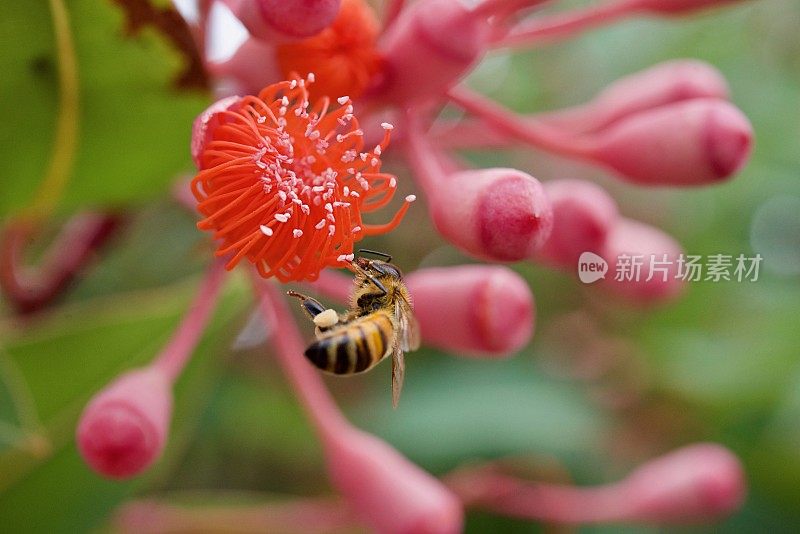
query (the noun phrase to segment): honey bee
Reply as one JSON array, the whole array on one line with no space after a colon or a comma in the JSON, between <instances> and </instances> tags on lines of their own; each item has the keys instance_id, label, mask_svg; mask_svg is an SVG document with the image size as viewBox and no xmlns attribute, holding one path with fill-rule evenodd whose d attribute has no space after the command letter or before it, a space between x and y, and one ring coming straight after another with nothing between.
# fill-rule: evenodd
<instances>
[{"instance_id":1,"label":"honey bee","mask_svg":"<svg viewBox=\"0 0 800 534\"><path fill-rule=\"evenodd\" d=\"M305 351L305 356L317 367L325 372L341 375L350 375L367 371L392 354L392 406L397 406L403 383L405 366L403 353L416 350L420 342L418 325L411 308L411 299L398 267L390 263L391 255L363 250L359 253L372 253L386 260L372 260L360 257L351 262L351 270L355 272L354 285L349 311L341 314L326 308L314 298L289 290L289 295L300 299L303 310L315 322L317 339Z\"/></svg>"}]
</instances>

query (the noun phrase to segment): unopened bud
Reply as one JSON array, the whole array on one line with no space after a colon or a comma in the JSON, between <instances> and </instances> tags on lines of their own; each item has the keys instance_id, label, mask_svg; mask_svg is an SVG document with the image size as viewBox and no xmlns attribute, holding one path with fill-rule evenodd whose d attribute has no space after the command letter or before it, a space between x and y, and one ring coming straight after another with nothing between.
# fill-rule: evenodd
<instances>
[{"instance_id":1,"label":"unopened bud","mask_svg":"<svg viewBox=\"0 0 800 534\"><path fill-rule=\"evenodd\" d=\"M709 520L724 516L737 509L744 499L746 488L742 467L738 459L727 448L711 443L705 443L684 447L641 466L621 483L629 497L629 509L627 519L645 522L687 522Z\"/></svg>"},{"instance_id":2,"label":"unopened bud","mask_svg":"<svg viewBox=\"0 0 800 534\"><path fill-rule=\"evenodd\" d=\"M468 253L478 258L494 261L517 261L530 257L544 242L551 232L553 219L552 210L540 182L528 174L514 169L502 168L471 170L453 173L445 180L431 186L436 188L436 201L430 203L431 215L437 227L444 237Z\"/></svg>"},{"instance_id":3,"label":"unopened bud","mask_svg":"<svg viewBox=\"0 0 800 534\"><path fill-rule=\"evenodd\" d=\"M645 524L664 525L708 521L722 517L737 509L743 501L745 484L741 466L737 458L729 451L721 446L709 443L688 446L646 463L620 482L590 487L583 487L527 481L503 473L490 464L479 468L464 468L447 477L449 485L470 505L505 515L543 521L555 524Z\"/></svg>"},{"instance_id":4,"label":"unopened bud","mask_svg":"<svg viewBox=\"0 0 800 534\"><path fill-rule=\"evenodd\" d=\"M333 21L338 13L341 0L224 0L231 10L254 37L273 42L278 42L294 39L301 39L313 36L329 26Z\"/></svg>"},{"instance_id":5,"label":"unopened bud","mask_svg":"<svg viewBox=\"0 0 800 534\"><path fill-rule=\"evenodd\" d=\"M597 253L604 249L607 235L619 217L616 204L611 196L599 186L591 182L571 179L562 179L544 183L544 189L553 210L553 228L549 237L535 257L558 267L574 268L581 254L587 251Z\"/></svg>"},{"instance_id":6,"label":"unopened bud","mask_svg":"<svg viewBox=\"0 0 800 534\"><path fill-rule=\"evenodd\" d=\"M601 255L609 264L608 273L603 282L604 286L615 293L632 301L644 304L668 300L680 294L684 286L679 258L683 256L683 249L671 236L656 228L640 222L622 218L614 224L607 237L606 244Z\"/></svg>"},{"instance_id":7,"label":"unopened bud","mask_svg":"<svg viewBox=\"0 0 800 534\"><path fill-rule=\"evenodd\" d=\"M535 301L530 289L524 279L509 268L498 266L465 265L465 266L422 269L410 274L407 279L414 303L415 314L419 321L424 342L447 351L470 356L487 357L505 356L514 353L527 344L533 333L535 321Z\"/></svg>"},{"instance_id":8,"label":"unopened bud","mask_svg":"<svg viewBox=\"0 0 800 534\"><path fill-rule=\"evenodd\" d=\"M346 428L325 436L324 441L328 466L333 485L345 496L356 513L367 521L376 532L388 534L453 534L461 532L463 521L463 510L457 497L437 479L416 466L379 438L353 428Z\"/></svg>"},{"instance_id":9,"label":"unopened bud","mask_svg":"<svg viewBox=\"0 0 800 534\"><path fill-rule=\"evenodd\" d=\"M665 106L637 114L620 121L597 134L596 145L592 151L594 160L609 166L630 181L643 185L695 186L716 183L731 176L743 166L749 156L752 140L752 127L742 112L728 102L714 99L698 99Z\"/></svg>"},{"instance_id":10,"label":"unopened bud","mask_svg":"<svg viewBox=\"0 0 800 534\"><path fill-rule=\"evenodd\" d=\"M126 373L110 384L92 399L83 412L77 430L77 442L80 453L89 466L98 473L107 477L121 479L138 475L158 459L164 448L167 438L172 407L171 385L165 375L157 368L144 368Z\"/></svg>"},{"instance_id":11,"label":"unopened bud","mask_svg":"<svg viewBox=\"0 0 800 534\"><path fill-rule=\"evenodd\" d=\"M389 29L380 44L379 49L385 59L385 78L376 91L376 96L394 102L406 102L425 99L441 95L461 78L480 58L487 49L490 27L484 16L471 11L461 2L449 0L423 0L404 11Z\"/></svg>"}]
</instances>

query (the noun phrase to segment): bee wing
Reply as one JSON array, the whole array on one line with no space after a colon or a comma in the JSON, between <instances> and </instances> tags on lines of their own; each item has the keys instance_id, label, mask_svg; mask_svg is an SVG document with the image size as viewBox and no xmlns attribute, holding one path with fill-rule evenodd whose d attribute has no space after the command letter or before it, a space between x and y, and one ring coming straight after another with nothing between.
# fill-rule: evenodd
<instances>
[{"instance_id":1,"label":"bee wing","mask_svg":"<svg viewBox=\"0 0 800 534\"><path fill-rule=\"evenodd\" d=\"M420 344L419 326L414 316L409 303L404 299L398 299L395 305L395 321L397 332L393 345L392 362L392 395L393 407L397 407L403 384L405 368L404 352L416 350Z\"/></svg>"},{"instance_id":2,"label":"bee wing","mask_svg":"<svg viewBox=\"0 0 800 534\"><path fill-rule=\"evenodd\" d=\"M420 345L420 335L419 324L414 316L409 303L403 299L398 299L395 308L395 316L398 328L398 335L400 342L400 348L404 351L414 351L418 349Z\"/></svg>"},{"instance_id":3,"label":"bee wing","mask_svg":"<svg viewBox=\"0 0 800 534\"><path fill-rule=\"evenodd\" d=\"M404 352L401 347L398 339L394 344L392 356L392 400L393 408L397 408L399 402L399 398L402 390L405 370Z\"/></svg>"}]
</instances>

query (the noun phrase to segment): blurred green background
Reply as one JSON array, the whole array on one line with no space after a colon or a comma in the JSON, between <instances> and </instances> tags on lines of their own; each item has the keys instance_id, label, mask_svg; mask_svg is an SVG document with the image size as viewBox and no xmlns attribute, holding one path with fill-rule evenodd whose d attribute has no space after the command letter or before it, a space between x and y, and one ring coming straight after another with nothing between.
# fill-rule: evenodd
<instances>
[{"instance_id":1,"label":"blurred green background","mask_svg":"<svg viewBox=\"0 0 800 534\"><path fill-rule=\"evenodd\" d=\"M327 382L354 423L384 438L426 469L441 474L471 459L521 455L568 472L579 484L616 480L642 461L684 444L705 440L718 441L739 454L746 468L750 494L742 510L719 525L692 528L586 527L581 532L796 532L800 527L800 86L800 5L788 0L762 0L679 21L634 20L534 51L489 56L468 82L520 112L550 109L585 101L616 78L667 59L689 57L706 60L726 74L734 101L752 121L757 136L752 161L730 184L697 190L637 189L614 180L598 170L524 150L470 156L478 163L520 167L538 178L589 177L611 189L625 215L655 224L675 236L690 254L763 254L762 272L758 282L693 283L679 302L645 312L605 301L567 275L524 264L513 266L529 281L537 300L537 334L525 350L505 361L475 361L426 349L410 356L400 410L390 408L388 365L361 377ZM210 252L206 237L195 230L194 217L168 198L172 182L192 170L188 149L191 120L210 101L204 93L173 88L181 57L152 29L125 38L121 13L105 0L68 0L79 68L80 96L79 146L75 168L50 232L57 232L60 219L80 208L111 207L128 212L131 221L91 271L58 306L29 321L19 321L4 304L0 318L0 530L7 532L79 532L108 529L113 509L133 497L191 498L203 502L256 501L329 494L318 444L266 346L235 349L235 340L252 312L252 298L241 272L233 277L187 373L180 379L170 441L164 459L143 477L127 483L107 482L88 470L77 455L73 437L76 419L89 397L120 372L146 362L158 352L188 304ZM58 100L57 61L48 3L3 1L0 22L0 216L5 217L29 202L45 170L52 147ZM402 268L467 262L435 234L419 204L395 234L363 244L391 251ZM539 532L540 525L470 512L467 532ZM408 172L389 150L388 164L410 192Z\"/></svg>"}]
</instances>

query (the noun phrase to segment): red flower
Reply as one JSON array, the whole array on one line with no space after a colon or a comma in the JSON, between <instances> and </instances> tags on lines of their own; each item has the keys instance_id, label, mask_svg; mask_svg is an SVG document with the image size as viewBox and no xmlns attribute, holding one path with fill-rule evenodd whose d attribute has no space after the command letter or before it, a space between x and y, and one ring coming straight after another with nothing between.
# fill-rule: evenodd
<instances>
[{"instance_id":1,"label":"red flower","mask_svg":"<svg viewBox=\"0 0 800 534\"><path fill-rule=\"evenodd\" d=\"M340 266L351 257L354 243L366 235L388 232L399 223L413 197L409 197L388 224L374 226L363 224L362 213L376 210L390 203L396 188L396 177L380 172L380 155L388 144L391 125L384 123L385 136L378 146L365 151L363 137L348 97L338 98L338 107L332 109L330 99L324 96L311 107L305 80L295 79L267 86L258 96L239 97L225 109L214 109L202 116L195 129L201 130L202 142L195 149L199 171L192 182L192 190L204 219L198 223L199 228L214 231L214 237L220 240L217 256L233 254L226 266L230 270L244 257L254 264L263 277L275 276L281 281L315 280L324 266Z\"/></svg>"}]
</instances>

